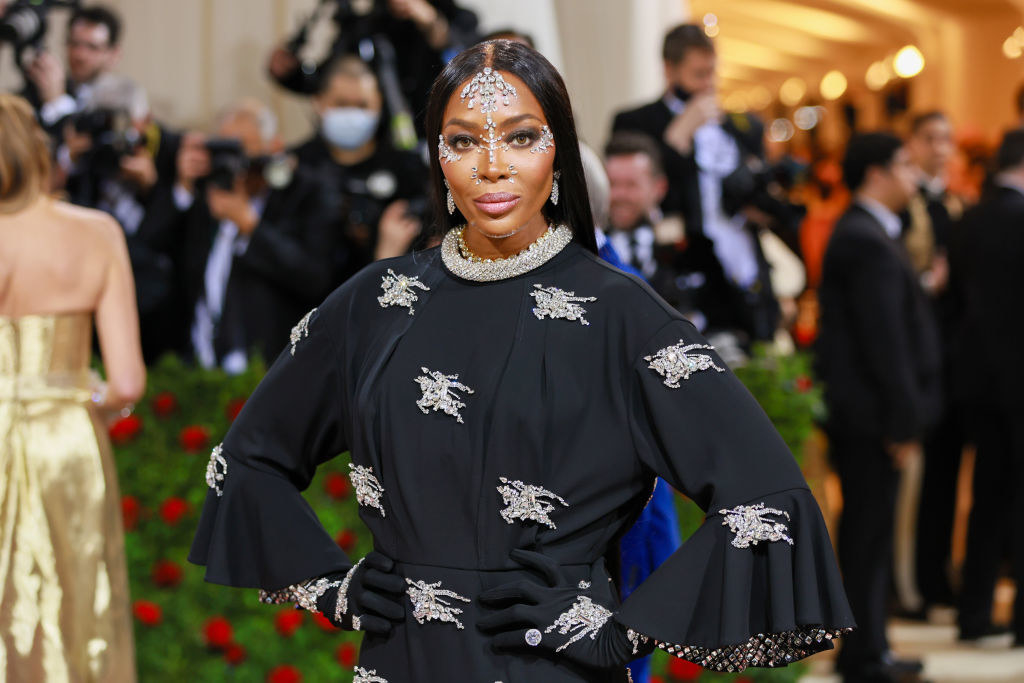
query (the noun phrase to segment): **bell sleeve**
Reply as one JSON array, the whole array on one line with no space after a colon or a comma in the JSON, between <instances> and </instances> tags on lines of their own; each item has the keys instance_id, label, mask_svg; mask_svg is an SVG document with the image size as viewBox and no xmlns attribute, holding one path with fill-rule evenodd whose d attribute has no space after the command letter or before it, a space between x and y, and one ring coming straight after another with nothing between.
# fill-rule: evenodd
<instances>
[{"instance_id":1,"label":"bell sleeve","mask_svg":"<svg viewBox=\"0 0 1024 683\"><path fill-rule=\"evenodd\" d=\"M635 636L676 656L714 671L735 672L750 666L779 667L833 647L832 641L854 626L823 517L790 451L756 401L690 323L676 319L660 328L635 360L629 410L633 440L643 465L692 499L707 513L704 524L626 599L615 618Z\"/></svg>"},{"instance_id":2,"label":"bell sleeve","mask_svg":"<svg viewBox=\"0 0 1024 683\"><path fill-rule=\"evenodd\" d=\"M270 592L291 592L325 575L344 571L353 564L330 536L300 492L308 488L318 465L347 449L343 417L345 413L338 354L331 327L333 294L320 308L311 310L292 330L290 342L245 404L222 442L212 452L205 476L209 488L188 560L206 567L205 580L218 584L262 589L261 595L267 603Z\"/></svg>"}]
</instances>

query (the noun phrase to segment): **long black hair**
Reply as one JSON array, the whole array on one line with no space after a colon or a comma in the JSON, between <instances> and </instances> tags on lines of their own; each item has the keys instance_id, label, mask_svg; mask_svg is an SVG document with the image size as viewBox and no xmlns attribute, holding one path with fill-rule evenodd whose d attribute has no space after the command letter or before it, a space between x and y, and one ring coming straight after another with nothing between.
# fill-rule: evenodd
<instances>
[{"instance_id":1,"label":"long black hair","mask_svg":"<svg viewBox=\"0 0 1024 683\"><path fill-rule=\"evenodd\" d=\"M449 216L446 207L446 193L436 143L443 124L443 116L449 100L457 87L487 67L515 75L525 83L540 104L555 142L554 168L560 172L560 201L556 206L547 201L544 208L545 216L554 224L566 223L573 231L575 241L596 254L597 249L593 218L591 213L575 124L567 91L561 76L548 60L535 50L516 42L505 40L494 40L477 44L460 53L445 67L432 86L425 117L425 131L430 160L430 196L435 219L433 227L434 234L441 234L466 221L459 210Z\"/></svg>"}]
</instances>

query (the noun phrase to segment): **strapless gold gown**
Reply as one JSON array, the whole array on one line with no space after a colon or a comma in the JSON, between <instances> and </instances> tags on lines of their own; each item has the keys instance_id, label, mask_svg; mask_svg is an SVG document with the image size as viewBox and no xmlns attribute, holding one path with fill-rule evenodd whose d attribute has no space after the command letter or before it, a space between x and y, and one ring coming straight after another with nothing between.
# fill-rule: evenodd
<instances>
[{"instance_id":1,"label":"strapless gold gown","mask_svg":"<svg viewBox=\"0 0 1024 683\"><path fill-rule=\"evenodd\" d=\"M91 314L81 313L0 318L0 681L26 683L135 682L134 649L118 485L107 434L90 401Z\"/></svg>"}]
</instances>

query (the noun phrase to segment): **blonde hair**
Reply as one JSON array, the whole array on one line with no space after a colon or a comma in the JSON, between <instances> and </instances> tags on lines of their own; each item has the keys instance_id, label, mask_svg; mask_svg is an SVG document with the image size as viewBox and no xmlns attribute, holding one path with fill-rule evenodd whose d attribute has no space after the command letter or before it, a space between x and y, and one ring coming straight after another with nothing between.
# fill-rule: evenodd
<instances>
[{"instance_id":1,"label":"blonde hair","mask_svg":"<svg viewBox=\"0 0 1024 683\"><path fill-rule=\"evenodd\" d=\"M13 213L26 207L49 189L51 163L48 138L36 120L32 108L24 98L14 95L0 93L0 213Z\"/></svg>"}]
</instances>

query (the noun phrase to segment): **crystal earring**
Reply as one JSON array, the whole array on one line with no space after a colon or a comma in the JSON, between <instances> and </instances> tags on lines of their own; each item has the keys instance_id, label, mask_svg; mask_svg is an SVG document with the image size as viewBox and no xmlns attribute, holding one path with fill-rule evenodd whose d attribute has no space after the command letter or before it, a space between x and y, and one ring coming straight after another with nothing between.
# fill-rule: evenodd
<instances>
[{"instance_id":1,"label":"crystal earring","mask_svg":"<svg viewBox=\"0 0 1024 683\"><path fill-rule=\"evenodd\" d=\"M450 215L454 214L456 208L454 200L447 180L445 178L444 184L447 189L446 197L447 209Z\"/></svg>"},{"instance_id":2,"label":"crystal earring","mask_svg":"<svg viewBox=\"0 0 1024 683\"><path fill-rule=\"evenodd\" d=\"M556 170L553 175L553 179L552 188L550 196L550 200L553 205L557 205L559 200L559 186L558 181L560 177L560 171Z\"/></svg>"}]
</instances>

